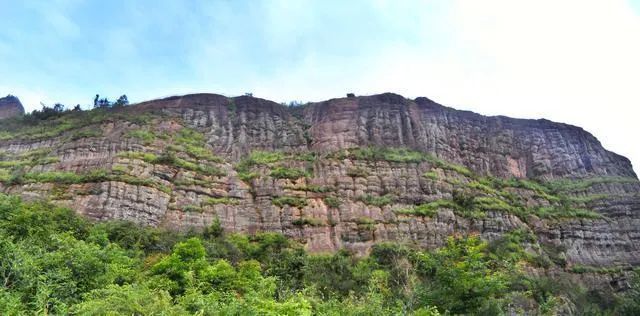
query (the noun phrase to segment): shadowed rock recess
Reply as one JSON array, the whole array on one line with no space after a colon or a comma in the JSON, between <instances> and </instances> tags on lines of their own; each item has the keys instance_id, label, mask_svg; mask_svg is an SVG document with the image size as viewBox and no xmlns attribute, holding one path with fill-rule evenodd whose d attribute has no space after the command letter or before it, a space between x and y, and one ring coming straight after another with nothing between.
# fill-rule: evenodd
<instances>
[{"instance_id":1,"label":"shadowed rock recess","mask_svg":"<svg viewBox=\"0 0 640 316\"><path fill-rule=\"evenodd\" d=\"M231 98L212 94L200 94L156 100L121 108L66 113L42 122L17 118L0 121L0 190L30 199L46 198L95 220L121 219L179 230L208 227L217 217L226 230L241 232L275 231L305 243L309 251L322 252L345 248L364 254L375 242L388 241L415 243L427 248L439 247L451 235L478 234L489 241L516 229L533 232L536 237L528 249L561 266L624 267L640 265L640 185L628 159L604 149L597 139L579 127L547 121L489 117L445 107L426 98L408 99L391 93L371 96L342 98L292 107L249 96Z\"/></svg>"}]
</instances>

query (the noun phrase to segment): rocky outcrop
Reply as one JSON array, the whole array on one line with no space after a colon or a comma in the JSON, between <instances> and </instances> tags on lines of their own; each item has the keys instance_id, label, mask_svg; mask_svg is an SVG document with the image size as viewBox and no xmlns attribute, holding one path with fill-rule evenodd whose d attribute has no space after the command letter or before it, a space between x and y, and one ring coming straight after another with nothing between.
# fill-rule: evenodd
<instances>
[{"instance_id":1,"label":"rocky outcrop","mask_svg":"<svg viewBox=\"0 0 640 316\"><path fill-rule=\"evenodd\" d=\"M10 95L0 99L0 120L13 117L19 116L24 114L24 109L21 103L17 97Z\"/></svg>"},{"instance_id":2,"label":"rocky outcrop","mask_svg":"<svg viewBox=\"0 0 640 316\"><path fill-rule=\"evenodd\" d=\"M511 176L548 179L556 177L581 177L591 175L618 175L635 177L628 159L605 150L597 139L579 127L542 120L528 120L503 117L487 117L472 112L460 111L445 107L425 98L408 100L398 95L388 93L369 97L336 99L307 106L304 111L305 119L311 126L313 140L312 149L327 150L367 145L399 147L404 146L432 153L444 159L465 165L479 172L505 177Z\"/></svg>"},{"instance_id":3,"label":"rocky outcrop","mask_svg":"<svg viewBox=\"0 0 640 316\"><path fill-rule=\"evenodd\" d=\"M49 198L95 220L122 219L180 230L206 227L218 218L225 230L245 232L276 231L303 242L312 251L324 252L347 248L364 254L377 241L413 242L430 249L442 245L451 235L478 234L491 241L513 230L531 231L536 237L536 251L559 265L630 266L640 265L640 185L628 159L604 149L595 137L578 127L548 121L491 117L447 108L423 97L413 100L390 93L372 96L336 99L294 107L247 96L232 98L207 93L156 100L118 109L64 114L54 132L31 126L2 130L6 136L0 139L0 189L29 198Z\"/></svg>"}]
</instances>

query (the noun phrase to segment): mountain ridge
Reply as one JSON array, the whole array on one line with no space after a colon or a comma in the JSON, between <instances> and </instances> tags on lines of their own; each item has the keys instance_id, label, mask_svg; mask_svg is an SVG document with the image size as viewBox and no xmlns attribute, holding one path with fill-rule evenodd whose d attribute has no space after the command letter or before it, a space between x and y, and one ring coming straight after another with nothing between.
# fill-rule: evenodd
<instances>
[{"instance_id":1,"label":"mountain ridge","mask_svg":"<svg viewBox=\"0 0 640 316\"><path fill-rule=\"evenodd\" d=\"M490 241L512 230L529 230L538 237L536 252L568 268L574 265L602 267L640 264L640 185L628 159L604 149L594 136L578 127L544 120L513 119L501 116L488 117L445 107L426 98L407 99L397 94L387 93L370 96L339 98L292 107L250 96L230 97L213 94L195 94L148 101L125 107L65 113L45 120L9 119L0 126L0 191L34 199L49 199L94 220L126 219L142 224L179 230L202 229L218 219L225 230L248 233L275 231L302 242L311 251L320 252L346 249L365 254L373 244L386 241L406 241L428 249L441 246L449 235L476 234Z\"/></svg>"}]
</instances>

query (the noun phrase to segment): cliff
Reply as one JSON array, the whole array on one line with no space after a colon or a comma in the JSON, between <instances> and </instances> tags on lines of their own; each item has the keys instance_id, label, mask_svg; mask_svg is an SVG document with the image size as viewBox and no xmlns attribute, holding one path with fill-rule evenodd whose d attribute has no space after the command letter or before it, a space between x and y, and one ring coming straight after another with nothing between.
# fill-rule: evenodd
<instances>
[{"instance_id":1,"label":"cliff","mask_svg":"<svg viewBox=\"0 0 640 316\"><path fill-rule=\"evenodd\" d=\"M640 265L640 185L628 159L606 150L595 137L578 127L542 120L528 120L486 116L448 108L423 97L412 100L389 93L371 96L336 99L294 107L246 96L232 98L211 94L197 94L151 101L117 109L70 112L42 122L0 124L0 190L32 199L48 198L95 220L122 219L180 230L207 227L217 218L226 230L243 232L276 231L305 243L309 250L320 252L344 248L363 253L374 243L382 241L414 242L429 249L442 245L450 235L477 234L490 240L514 230L531 231L536 237L528 249L547 258L550 264L569 268L578 266L623 267Z\"/></svg>"},{"instance_id":2,"label":"cliff","mask_svg":"<svg viewBox=\"0 0 640 316\"><path fill-rule=\"evenodd\" d=\"M17 97L10 95L0 99L0 120L3 119L19 116L24 114L24 109L21 103Z\"/></svg>"}]
</instances>

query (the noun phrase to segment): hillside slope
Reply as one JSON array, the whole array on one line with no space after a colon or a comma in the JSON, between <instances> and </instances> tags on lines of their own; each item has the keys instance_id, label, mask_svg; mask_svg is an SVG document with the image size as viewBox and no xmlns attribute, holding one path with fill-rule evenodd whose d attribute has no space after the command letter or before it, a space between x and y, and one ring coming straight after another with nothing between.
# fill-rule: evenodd
<instances>
[{"instance_id":1,"label":"hillside slope","mask_svg":"<svg viewBox=\"0 0 640 316\"><path fill-rule=\"evenodd\" d=\"M0 123L0 190L30 199L47 198L96 220L121 219L179 230L207 227L218 217L226 230L242 232L275 231L305 243L310 251L321 252L347 248L364 254L377 241L413 242L427 248L442 246L450 235L477 234L489 240L518 229L533 232L537 238L528 249L559 266L623 267L640 265L640 185L628 159L604 149L595 137L578 127L542 120L527 120L485 116L447 108L426 98L411 100L389 93L371 96L336 99L294 107L247 96L232 98L211 94L197 94L151 101L123 108L66 113L46 121L11 119Z\"/></svg>"}]
</instances>

